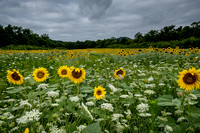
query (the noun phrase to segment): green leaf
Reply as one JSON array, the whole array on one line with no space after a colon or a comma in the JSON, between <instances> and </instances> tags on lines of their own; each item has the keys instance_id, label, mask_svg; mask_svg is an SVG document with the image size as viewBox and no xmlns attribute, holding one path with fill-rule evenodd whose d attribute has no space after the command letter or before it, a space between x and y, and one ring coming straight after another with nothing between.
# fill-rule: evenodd
<instances>
[{"instance_id":1,"label":"green leaf","mask_svg":"<svg viewBox=\"0 0 200 133\"><path fill-rule=\"evenodd\" d=\"M96 122L96 123L91 124L86 127L82 132L83 133L101 133L101 129L99 123L100 122Z\"/></svg>"},{"instance_id":2,"label":"green leaf","mask_svg":"<svg viewBox=\"0 0 200 133\"><path fill-rule=\"evenodd\" d=\"M14 94L22 91L23 90L24 90L28 87L23 87L19 86L19 87L14 88L16 89L8 90L7 93L12 94Z\"/></svg>"},{"instance_id":3,"label":"green leaf","mask_svg":"<svg viewBox=\"0 0 200 133\"><path fill-rule=\"evenodd\" d=\"M123 83L119 84L119 87L123 88L124 90L131 91L132 90L126 83Z\"/></svg>"},{"instance_id":4,"label":"green leaf","mask_svg":"<svg viewBox=\"0 0 200 133\"><path fill-rule=\"evenodd\" d=\"M188 113L190 116L195 117L200 117L200 108L193 108L190 113Z\"/></svg>"},{"instance_id":5,"label":"green leaf","mask_svg":"<svg viewBox=\"0 0 200 133\"><path fill-rule=\"evenodd\" d=\"M80 91L86 93L92 93L93 92L93 88L89 86L84 86L80 88Z\"/></svg>"},{"instance_id":6,"label":"green leaf","mask_svg":"<svg viewBox=\"0 0 200 133\"><path fill-rule=\"evenodd\" d=\"M156 99L158 101L158 105L163 106L174 106L173 102L172 104L173 96L171 95L163 95L159 97Z\"/></svg>"},{"instance_id":7,"label":"green leaf","mask_svg":"<svg viewBox=\"0 0 200 133\"><path fill-rule=\"evenodd\" d=\"M173 99L172 102L172 104L178 106L180 109L181 104L181 100L176 98L177 99Z\"/></svg>"},{"instance_id":8,"label":"green leaf","mask_svg":"<svg viewBox=\"0 0 200 133\"><path fill-rule=\"evenodd\" d=\"M173 130L173 133L185 133L186 132L186 128L187 127L183 126L176 125Z\"/></svg>"}]
</instances>

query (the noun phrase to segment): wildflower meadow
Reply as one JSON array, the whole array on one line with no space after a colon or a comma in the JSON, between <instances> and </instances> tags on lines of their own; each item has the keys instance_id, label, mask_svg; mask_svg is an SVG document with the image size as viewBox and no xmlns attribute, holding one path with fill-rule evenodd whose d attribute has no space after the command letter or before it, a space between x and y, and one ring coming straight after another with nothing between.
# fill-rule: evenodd
<instances>
[{"instance_id":1,"label":"wildflower meadow","mask_svg":"<svg viewBox=\"0 0 200 133\"><path fill-rule=\"evenodd\" d=\"M173 48L160 49L151 47L147 49L90 49L68 50L0 50L0 132L3 133L98 133L188 133L196 133L200 132L200 92L199 88L200 82L200 49L196 48L185 49Z\"/></svg>"}]
</instances>

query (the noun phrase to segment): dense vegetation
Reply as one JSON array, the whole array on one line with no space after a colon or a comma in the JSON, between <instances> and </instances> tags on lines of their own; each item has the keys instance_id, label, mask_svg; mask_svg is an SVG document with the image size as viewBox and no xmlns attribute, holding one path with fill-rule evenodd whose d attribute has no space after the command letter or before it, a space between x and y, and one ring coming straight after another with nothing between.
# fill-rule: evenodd
<instances>
[{"instance_id":1,"label":"dense vegetation","mask_svg":"<svg viewBox=\"0 0 200 133\"><path fill-rule=\"evenodd\" d=\"M92 41L91 40L71 42L70 41L66 42L61 41L53 40L49 38L48 34L44 34L40 35L34 33L29 29L24 29L21 27L9 25L6 27L4 27L0 25L0 47L3 49L50 49L54 48L67 49L72 49L95 48L147 48L150 46L161 48L171 47L174 48L177 46L181 47L179 48L184 48L197 47L200 42L200 21L198 22L194 22L189 26L184 26L186 27L181 26L175 29L175 25L167 26L163 28L160 30L152 30L147 33L143 35L143 34L139 32L135 34L134 39L132 39L125 37L116 38L114 37L102 40Z\"/></svg>"}]
</instances>

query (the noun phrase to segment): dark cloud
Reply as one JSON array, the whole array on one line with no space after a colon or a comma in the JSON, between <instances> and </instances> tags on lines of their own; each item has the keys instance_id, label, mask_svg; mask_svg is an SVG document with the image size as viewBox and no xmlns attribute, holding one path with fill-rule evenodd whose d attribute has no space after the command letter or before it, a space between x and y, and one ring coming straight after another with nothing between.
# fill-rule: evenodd
<instances>
[{"instance_id":1,"label":"dark cloud","mask_svg":"<svg viewBox=\"0 0 200 133\"><path fill-rule=\"evenodd\" d=\"M87 16L91 19L97 19L104 15L106 11L111 5L112 4L112 0L78 0L80 10L83 15Z\"/></svg>"},{"instance_id":2,"label":"dark cloud","mask_svg":"<svg viewBox=\"0 0 200 133\"><path fill-rule=\"evenodd\" d=\"M152 29L159 30L165 26L172 25L182 26L188 25L196 21L200 21L200 7L199 9L200 1L198 0L60 0L58 1L52 0L0 0L0 25L6 26L9 24L22 27L31 29L34 33L43 34L49 34L50 38L57 40L69 41L86 40L94 40L115 37L125 36L133 38L134 35L138 32L146 33Z\"/></svg>"}]
</instances>

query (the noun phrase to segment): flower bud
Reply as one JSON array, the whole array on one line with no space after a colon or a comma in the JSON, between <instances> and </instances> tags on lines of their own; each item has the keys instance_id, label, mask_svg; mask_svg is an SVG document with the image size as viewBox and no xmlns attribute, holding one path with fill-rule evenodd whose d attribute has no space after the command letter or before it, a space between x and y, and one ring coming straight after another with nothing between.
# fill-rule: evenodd
<instances>
[{"instance_id":1,"label":"flower bud","mask_svg":"<svg viewBox=\"0 0 200 133\"><path fill-rule=\"evenodd\" d=\"M183 97L183 93L180 91L178 91L177 94L178 98L182 98Z\"/></svg>"}]
</instances>

